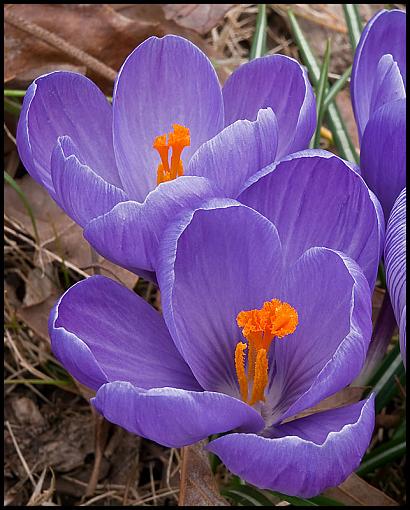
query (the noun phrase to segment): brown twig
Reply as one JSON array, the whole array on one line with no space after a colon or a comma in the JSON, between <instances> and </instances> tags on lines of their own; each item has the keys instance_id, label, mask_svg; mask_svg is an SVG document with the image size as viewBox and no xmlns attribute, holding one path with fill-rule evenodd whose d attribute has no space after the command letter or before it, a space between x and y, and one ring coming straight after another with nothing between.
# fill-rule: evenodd
<instances>
[{"instance_id":1,"label":"brown twig","mask_svg":"<svg viewBox=\"0 0 410 510\"><path fill-rule=\"evenodd\" d=\"M4 12L5 21L16 28L38 38L82 63L92 70L96 73L110 81L114 81L117 75L116 71L111 68L82 50L74 46L55 34L34 23L28 21L12 12L10 8L6 8Z\"/></svg>"}]
</instances>

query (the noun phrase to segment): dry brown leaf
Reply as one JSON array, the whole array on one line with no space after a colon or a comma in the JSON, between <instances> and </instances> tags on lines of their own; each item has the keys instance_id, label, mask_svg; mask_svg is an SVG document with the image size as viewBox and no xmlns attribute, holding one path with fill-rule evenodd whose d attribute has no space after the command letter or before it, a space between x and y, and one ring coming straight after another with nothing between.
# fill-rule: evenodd
<instances>
[{"instance_id":1,"label":"dry brown leaf","mask_svg":"<svg viewBox=\"0 0 410 510\"><path fill-rule=\"evenodd\" d=\"M37 305L43 302L53 294L58 291L58 287L56 285L56 279L53 265L50 263L43 266L43 269L36 267L29 272L26 282L25 289L25 295L23 301L23 307L28 307Z\"/></svg>"},{"instance_id":2,"label":"dry brown leaf","mask_svg":"<svg viewBox=\"0 0 410 510\"><path fill-rule=\"evenodd\" d=\"M217 25L223 18L225 14L234 4L163 4L163 9L167 20L173 20L180 26L191 29L200 34L204 35Z\"/></svg>"},{"instance_id":3,"label":"dry brown leaf","mask_svg":"<svg viewBox=\"0 0 410 510\"><path fill-rule=\"evenodd\" d=\"M52 32L81 50L100 60L110 67L117 70L131 51L146 38L152 35L162 35L159 30L158 23L155 19L146 19L140 18L132 20L122 15L106 4L9 4L6 8L25 20L36 24ZM46 43L6 23L5 28L5 82L17 79L21 81L30 81L39 75L52 64L55 68L65 64L78 65L78 62ZM99 77L90 72L90 76L101 82Z\"/></svg>"},{"instance_id":4,"label":"dry brown leaf","mask_svg":"<svg viewBox=\"0 0 410 510\"><path fill-rule=\"evenodd\" d=\"M61 292L54 291L46 300L39 304L28 307L17 307L15 311L17 317L27 325L38 336L48 344L50 343L48 331L48 320L50 312Z\"/></svg>"},{"instance_id":5,"label":"dry brown leaf","mask_svg":"<svg viewBox=\"0 0 410 510\"><path fill-rule=\"evenodd\" d=\"M208 454L204 449L207 441L201 441L192 445L183 448L182 455L179 506L229 506L227 502L220 496L218 487L211 470Z\"/></svg>"},{"instance_id":6,"label":"dry brown leaf","mask_svg":"<svg viewBox=\"0 0 410 510\"><path fill-rule=\"evenodd\" d=\"M360 477L354 473L353 473L341 484L337 487L329 489L323 493L324 495L350 506L372 506L376 507L383 506L398 506L398 503L381 491L368 483Z\"/></svg>"}]
</instances>

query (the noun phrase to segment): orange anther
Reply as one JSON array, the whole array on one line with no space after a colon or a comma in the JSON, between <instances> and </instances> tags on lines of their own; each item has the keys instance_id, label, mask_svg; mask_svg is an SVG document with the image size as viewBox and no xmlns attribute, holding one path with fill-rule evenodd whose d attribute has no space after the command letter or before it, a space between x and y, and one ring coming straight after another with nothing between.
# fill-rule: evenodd
<instances>
[{"instance_id":1,"label":"orange anther","mask_svg":"<svg viewBox=\"0 0 410 510\"><path fill-rule=\"evenodd\" d=\"M239 342L236 347L235 352L235 366L239 384L241 396L242 400L246 402L248 394L248 384L245 371L245 355L244 351L245 351L247 347L245 343Z\"/></svg>"},{"instance_id":2,"label":"orange anther","mask_svg":"<svg viewBox=\"0 0 410 510\"><path fill-rule=\"evenodd\" d=\"M183 175L183 164L181 159L181 155L184 148L190 145L190 133L188 128L177 124L173 124L173 132L156 137L153 144L153 148L157 150L161 158L161 162L158 166L157 173L157 184L175 179L177 177ZM168 159L169 148L172 148L172 152L170 165Z\"/></svg>"},{"instance_id":3,"label":"orange anther","mask_svg":"<svg viewBox=\"0 0 410 510\"><path fill-rule=\"evenodd\" d=\"M237 315L237 325L242 328L242 332L248 343L248 366L246 379L247 383L253 381L253 387L251 399L248 403L251 405L264 400L264 391L268 383L268 361L267 354L272 341L275 337L281 338L294 332L298 324L298 315L295 309L290 305L277 299L272 300L264 303L261 309L257 309L242 311ZM239 373L236 361L237 355L235 351L235 364L242 397L245 402L242 391L243 379L244 375ZM240 351L243 355L244 348ZM244 366L244 359L243 362L241 366Z\"/></svg>"}]
</instances>

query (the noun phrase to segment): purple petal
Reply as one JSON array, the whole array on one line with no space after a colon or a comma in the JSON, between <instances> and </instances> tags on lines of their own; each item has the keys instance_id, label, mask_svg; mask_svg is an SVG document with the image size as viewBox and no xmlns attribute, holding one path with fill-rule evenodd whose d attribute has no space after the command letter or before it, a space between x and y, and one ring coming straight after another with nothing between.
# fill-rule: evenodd
<instances>
[{"instance_id":1,"label":"purple petal","mask_svg":"<svg viewBox=\"0 0 410 510\"><path fill-rule=\"evenodd\" d=\"M91 400L96 409L110 421L124 428L130 432L147 438L168 447L180 447L197 442L212 434L225 432L240 427L241 430L254 432L263 429L263 419L255 410L241 401L220 393L187 391L173 388L155 388L147 391L126 382L113 382L104 385L98 390L96 397Z\"/></svg>"},{"instance_id":2,"label":"purple petal","mask_svg":"<svg viewBox=\"0 0 410 510\"><path fill-rule=\"evenodd\" d=\"M359 133L359 139L361 139L370 116L372 112L370 108L374 82L377 76L378 64L383 55L391 55L393 59L398 65L404 84L406 83L406 13L399 10L381 10L368 23L363 31L355 53L351 79L351 91L353 108Z\"/></svg>"},{"instance_id":3,"label":"purple petal","mask_svg":"<svg viewBox=\"0 0 410 510\"><path fill-rule=\"evenodd\" d=\"M154 387L171 386L195 390L200 388L189 369L175 348L161 315L140 297L121 285L103 276L94 276L75 284L58 300L50 315L49 328L53 352L73 377L92 389L97 389L104 383L117 380L127 381L147 389Z\"/></svg>"},{"instance_id":4,"label":"purple petal","mask_svg":"<svg viewBox=\"0 0 410 510\"><path fill-rule=\"evenodd\" d=\"M59 136L68 135L78 148L82 163L89 165L101 178L114 185L121 186L115 162L112 141L112 109L106 98L94 83L80 74L62 71L58 71L38 77L31 85L25 96L17 130L17 143L19 154L26 169L35 180L46 187L53 194L53 186L50 171L51 155Z\"/></svg>"},{"instance_id":5,"label":"purple petal","mask_svg":"<svg viewBox=\"0 0 410 510\"><path fill-rule=\"evenodd\" d=\"M239 201L255 209L272 221L278 230L284 252L284 260L290 265L306 250L314 246L323 246L344 252L361 266L372 289L375 282L383 244L384 230L384 220L379 217L380 213L377 202L362 179L346 162L328 151L310 150L294 154L265 169L249 180L246 188L238 197Z\"/></svg>"},{"instance_id":6,"label":"purple petal","mask_svg":"<svg viewBox=\"0 0 410 510\"><path fill-rule=\"evenodd\" d=\"M160 247L159 267L157 274L161 292L164 317L177 346L201 385L209 391L218 391L239 397L239 388L235 369L234 356L236 344L244 339L235 321L240 311L262 307L265 300L270 300L280 293L282 268L281 245L275 227L265 218L254 211L233 201L213 200L183 218L166 233Z\"/></svg>"},{"instance_id":7,"label":"purple petal","mask_svg":"<svg viewBox=\"0 0 410 510\"><path fill-rule=\"evenodd\" d=\"M59 137L51 157L51 174L54 190L53 197L63 210L75 221L83 227L92 219L110 210L116 204L127 199L126 194L119 188L109 183L95 173L89 166L81 164L77 156L78 151L69 136Z\"/></svg>"},{"instance_id":8,"label":"purple petal","mask_svg":"<svg viewBox=\"0 0 410 510\"><path fill-rule=\"evenodd\" d=\"M278 131L279 137L277 159L293 152L307 148L316 126L316 113L315 98L305 70L295 59L282 55L273 55L256 59L242 65L232 73L223 88L223 94L225 109L225 125L229 125L238 120L242 119L255 120L260 109L271 107L276 116L278 121Z\"/></svg>"},{"instance_id":9,"label":"purple petal","mask_svg":"<svg viewBox=\"0 0 410 510\"><path fill-rule=\"evenodd\" d=\"M227 197L235 198L243 185L248 178L274 161L276 156L278 137L278 128L275 114L270 109L260 110L255 121L241 120L235 122L227 127L212 139L202 145L193 156L190 161L186 174L206 177L218 185Z\"/></svg>"},{"instance_id":10,"label":"purple petal","mask_svg":"<svg viewBox=\"0 0 410 510\"><path fill-rule=\"evenodd\" d=\"M349 406L317 414L277 427L282 432L283 437L272 439L253 434L230 434L212 441L207 448L221 459L230 471L256 486L281 492L289 495L309 498L317 495L327 488L339 485L357 468L369 444L374 426L374 398L372 395L369 399Z\"/></svg>"},{"instance_id":11,"label":"purple petal","mask_svg":"<svg viewBox=\"0 0 410 510\"><path fill-rule=\"evenodd\" d=\"M106 214L95 219L88 224L84 231L84 236L95 249L99 253L109 260L140 275L141 269L152 271L156 270L156 259L159 242L168 224L186 209L193 209L205 200L218 194L210 182L205 178L189 176L183 176L171 181L163 183L150 192L143 204L133 201L129 201L118 204Z\"/></svg>"},{"instance_id":12,"label":"purple petal","mask_svg":"<svg viewBox=\"0 0 410 510\"><path fill-rule=\"evenodd\" d=\"M362 272L356 263L339 252L323 248L312 248L301 257L287 274L282 295L285 301L295 308L299 317L299 323L294 333L281 340L274 340L272 357L275 364L275 370L267 395L269 403L273 410L270 422L273 423L298 413L348 385L359 373L364 363L372 332L371 313L371 292Z\"/></svg>"},{"instance_id":13,"label":"purple petal","mask_svg":"<svg viewBox=\"0 0 410 510\"><path fill-rule=\"evenodd\" d=\"M402 77L398 66L391 55L384 55L380 60L375 74L370 105L371 118L378 108L389 102L406 98L406 93Z\"/></svg>"},{"instance_id":14,"label":"purple petal","mask_svg":"<svg viewBox=\"0 0 410 510\"><path fill-rule=\"evenodd\" d=\"M117 79L114 92L114 145L119 171L124 188L132 198L142 202L150 191L156 187L157 168L160 161L159 155L152 147L155 137L172 131L172 124L176 123L189 128L191 137L191 146L186 148L181 155L185 169L190 158L200 145L217 134L223 128L223 105L220 87L217 76L209 60L194 44L178 36L168 35L162 38L150 37L133 51L122 66Z\"/></svg>"},{"instance_id":15,"label":"purple petal","mask_svg":"<svg viewBox=\"0 0 410 510\"><path fill-rule=\"evenodd\" d=\"M400 330L400 343L403 361L405 365L406 351L405 335L406 321L406 188L404 188L397 199L392 210L387 227L384 255L386 274L386 281L396 320Z\"/></svg>"},{"instance_id":16,"label":"purple petal","mask_svg":"<svg viewBox=\"0 0 410 510\"><path fill-rule=\"evenodd\" d=\"M376 194L383 208L384 215L387 223L394 202L406 183L406 99L401 99L384 105L377 110L367 124L363 137L361 149L361 167L362 175L371 190Z\"/></svg>"}]
</instances>

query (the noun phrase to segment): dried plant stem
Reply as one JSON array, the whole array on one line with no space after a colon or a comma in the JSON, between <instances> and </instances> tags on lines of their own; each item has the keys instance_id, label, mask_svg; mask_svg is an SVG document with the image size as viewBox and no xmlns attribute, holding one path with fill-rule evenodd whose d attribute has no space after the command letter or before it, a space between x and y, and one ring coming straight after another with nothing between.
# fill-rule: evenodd
<instances>
[{"instance_id":1,"label":"dried plant stem","mask_svg":"<svg viewBox=\"0 0 410 510\"><path fill-rule=\"evenodd\" d=\"M22 18L11 11L10 8L5 8L4 13L5 21L16 28L38 38L82 63L92 70L96 73L110 81L114 81L116 77L116 71L111 68L82 50L74 46L55 34L45 29L34 23L28 21Z\"/></svg>"}]
</instances>

